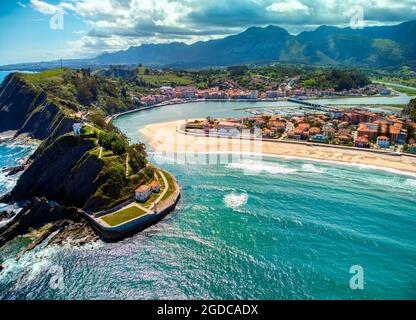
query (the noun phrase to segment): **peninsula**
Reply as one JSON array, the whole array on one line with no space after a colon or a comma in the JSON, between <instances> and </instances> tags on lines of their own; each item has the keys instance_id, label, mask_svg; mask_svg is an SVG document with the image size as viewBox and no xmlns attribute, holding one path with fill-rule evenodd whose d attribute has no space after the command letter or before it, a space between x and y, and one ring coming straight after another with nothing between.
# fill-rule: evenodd
<instances>
[{"instance_id":1,"label":"peninsula","mask_svg":"<svg viewBox=\"0 0 416 320\"><path fill-rule=\"evenodd\" d=\"M180 195L179 187L172 175L149 164L144 144L130 144L126 136L104 119L118 108L131 108L127 93L126 84L107 77L92 75L89 70L56 69L34 74L11 74L5 79L0 88L0 132L13 131L16 136L25 135L40 142L39 146L24 165L10 171L9 175L20 174L15 187L0 199L1 203L16 204L22 209L7 214L8 219L0 226L0 246L21 235L37 230L35 239L30 248L48 238L50 243L61 243L71 239L73 243L82 244L100 237L110 241L122 239L158 221L174 209ZM138 196L137 189L146 189L149 185L158 186L152 195Z\"/></svg>"}]
</instances>

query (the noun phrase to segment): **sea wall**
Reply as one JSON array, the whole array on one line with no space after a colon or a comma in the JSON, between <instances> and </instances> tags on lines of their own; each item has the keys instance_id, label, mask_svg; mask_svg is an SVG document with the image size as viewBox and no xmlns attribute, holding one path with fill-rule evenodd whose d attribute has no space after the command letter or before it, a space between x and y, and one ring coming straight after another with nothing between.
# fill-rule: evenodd
<instances>
[{"instance_id":1,"label":"sea wall","mask_svg":"<svg viewBox=\"0 0 416 320\"><path fill-rule=\"evenodd\" d=\"M135 219L114 227L108 227L98 222L94 216L84 212L84 216L87 220L92 228L100 235L102 239L108 242L113 242L122 240L155 224L161 220L174 210L180 198L180 186L175 182L176 191L167 199L163 203L158 213L152 214L147 214Z\"/></svg>"}]
</instances>

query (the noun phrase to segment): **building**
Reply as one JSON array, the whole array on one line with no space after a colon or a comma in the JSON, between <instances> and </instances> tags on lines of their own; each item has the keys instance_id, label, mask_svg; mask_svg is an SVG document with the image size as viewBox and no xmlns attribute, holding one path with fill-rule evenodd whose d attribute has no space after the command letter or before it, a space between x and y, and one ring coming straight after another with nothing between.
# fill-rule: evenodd
<instances>
[{"instance_id":1,"label":"building","mask_svg":"<svg viewBox=\"0 0 416 320\"><path fill-rule=\"evenodd\" d=\"M323 129L323 133L325 137L329 139L333 138L335 133L335 129L330 126L325 126Z\"/></svg>"},{"instance_id":2,"label":"building","mask_svg":"<svg viewBox=\"0 0 416 320\"><path fill-rule=\"evenodd\" d=\"M382 128L378 124L372 123L368 123L362 122L364 123L360 123L357 130L357 135L358 137L362 137L367 136L368 139L372 140L376 140L378 132L380 133L382 132Z\"/></svg>"},{"instance_id":3,"label":"building","mask_svg":"<svg viewBox=\"0 0 416 320\"><path fill-rule=\"evenodd\" d=\"M161 192L160 191L160 185L159 181L155 180L154 179L150 185L151 189L152 187L152 192L157 193Z\"/></svg>"},{"instance_id":4,"label":"building","mask_svg":"<svg viewBox=\"0 0 416 320\"><path fill-rule=\"evenodd\" d=\"M356 125L362 122L373 122L377 120L378 116L375 114L371 112L365 110L357 109L351 109L349 110L344 112L342 119L342 121L345 121L351 124L352 124Z\"/></svg>"},{"instance_id":5,"label":"building","mask_svg":"<svg viewBox=\"0 0 416 320\"><path fill-rule=\"evenodd\" d=\"M321 143L326 142L326 137L322 134L317 134L313 136L309 139L309 140L313 142L319 142Z\"/></svg>"},{"instance_id":6,"label":"building","mask_svg":"<svg viewBox=\"0 0 416 320\"><path fill-rule=\"evenodd\" d=\"M160 185L159 181L155 180L154 180L149 184L151 185L142 185L138 187L135 191L135 199L140 202L146 202L149 198L152 193L159 193L160 191Z\"/></svg>"},{"instance_id":7,"label":"building","mask_svg":"<svg viewBox=\"0 0 416 320\"><path fill-rule=\"evenodd\" d=\"M390 138L385 136L381 136L377 137L377 139L376 144L381 148L389 148L390 146Z\"/></svg>"},{"instance_id":8,"label":"building","mask_svg":"<svg viewBox=\"0 0 416 320\"><path fill-rule=\"evenodd\" d=\"M81 131L82 125L81 123L74 123L73 126L73 131L75 135L81 135Z\"/></svg>"},{"instance_id":9,"label":"building","mask_svg":"<svg viewBox=\"0 0 416 320\"><path fill-rule=\"evenodd\" d=\"M329 117L332 119L338 119L338 120L342 119L343 113L343 111L338 109L332 109L327 113L329 113Z\"/></svg>"},{"instance_id":10,"label":"building","mask_svg":"<svg viewBox=\"0 0 416 320\"><path fill-rule=\"evenodd\" d=\"M273 136L273 132L272 130L267 128L263 128L262 131L262 136L265 137L269 138Z\"/></svg>"},{"instance_id":11,"label":"building","mask_svg":"<svg viewBox=\"0 0 416 320\"><path fill-rule=\"evenodd\" d=\"M312 136L321 134L321 129L317 127L313 127L309 129L309 135L311 135Z\"/></svg>"},{"instance_id":12,"label":"building","mask_svg":"<svg viewBox=\"0 0 416 320\"><path fill-rule=\"evenodd\" d=\"M146 202L149 198L153 191L152 188L148 185L140 185L135 191L135 196L136 200L142 202Z\"/></svg>"},{"instance_id":13,"label":"building","mask_svg":"<svg viewBox=\"0 0 416 320\"><path fill-rule=\"evenodd\" d=\"M357 147L363 148L367 148L369 145L369 141L368 136L357 136L357 138L355 140L354 145Z\"/></svg>"},{"instance_id":14,"label":"building","mask_svg":"<svg viewBox=\"0 0 416 320\"><path fill-rule=\"evenodd\" d=\"M397 122L392 124L386 121L380 121L372 123L363 122L359 124L357 131L357 136L368 136L369 139L373 141L377 140L378 135L382 135L388 137L393 142L399 142L405 139L406 135L403 131L403 125Z\"/></svg>"}]
</instances>

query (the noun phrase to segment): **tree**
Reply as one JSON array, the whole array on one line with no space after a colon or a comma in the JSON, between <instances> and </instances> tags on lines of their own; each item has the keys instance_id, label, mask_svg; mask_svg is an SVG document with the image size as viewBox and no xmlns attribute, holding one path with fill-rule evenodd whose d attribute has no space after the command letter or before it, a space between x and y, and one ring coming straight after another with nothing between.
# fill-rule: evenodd
<instances>
[{"instance_id":1,"label":"tree","mask_svg":"<svg viewBox=\"0 0 416 320\"><path fill-rule=\"evenodd\" d=\"M115 133L111 132L103 132L99 134L98 139L99 144L106 150L112 150L112 142L116 140Z\"/></svg>"},{"instance_id":2,"label":"tree","mask_svg":"<svg viewBox=\"0 0 416 320\"><path fill-rule=\"evenodd\" d=\"M92 112L88 115L89 122L90 121L97 126L101 128L105 128L106 126L106 121L104 117L100 112L96 111Z\"/></svg>"},{"instance_id":3,"label":"tree","mask_svg":"<svg viewBox=\"0 0 416 320\"><path fill-rule=\"evenodd\" d=\"M133 144L128 148L129 162L130 166L135 174L136 173L138 172L146 166L147 162L147 154L145 150L145 145L143 144Z\"/></svg>"},{"instance_id":4,"label":"tree","mask_svg":"<svg viewBox=\"0 0 416 320\"><path fill-rule=\"evenodd\" d=\"M118 198L120 195L122 190L125 185L126 181L125 174L125 170L124 166L120 163L116 162L104 172L106 182L102 185L101 189L105 195L111 198Z\"/></svg>"},{"instance_id":5,"label":"tree","mask_svg":"<svg viewBox=\"0 0 416 320\"><path fill-rule=\"evenodd\" d=\"M112 152L116 155L122 155L126 153L128 145L123 139L118 138L111 143L112 148Z\"/></svg>"},{"instance_id":6,"label":"tree","mask_svg":"<svg viewBox=\"0 0 416 320\"><path fill-rule=\"evenodd\" d=\"M119 108L122 103L119 102L117 98L113 97L107 97L105 105L105 109L107 113L108 114L112 114L117 113L117 112Z\"/></svg>"},{"instance_id":7,"label":"tree","mask_svg":"<svg viewBox=\"0 0 416 320\"><path fill-rule=\"evenodd\" d=\"M246 66L230 66L232 67L228 67L227 69L232 77L238 76L242 76L243 75L248 71L248 67Z\"/></svg>"},{"instance_id":8,"label":"tree","mask_svg":"<svg viewBox=\"0 0 416 320\"><path fill-rule=\"evenodd\" d=\"M78 93L77 97L79 102L84 105L88 106L92 103L93 97L93 96L89 88L85 83L81 83L78 87L77 89Z\"/></svg>"}]
</instances>

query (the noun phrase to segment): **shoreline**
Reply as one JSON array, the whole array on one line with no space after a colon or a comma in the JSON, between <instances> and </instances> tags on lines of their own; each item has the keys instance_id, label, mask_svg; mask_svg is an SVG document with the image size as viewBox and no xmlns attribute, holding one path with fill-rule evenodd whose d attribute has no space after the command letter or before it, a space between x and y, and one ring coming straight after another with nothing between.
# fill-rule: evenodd
<instances>
[{"instance_id":1,"label":"shoreline","mask_svg":"<svg viewBox=\"0 0 416 320\"><path fill-rule=\"evenodd\" d=\"M239 140L239 150L235 150L235 145L230 144L233 139L186 135L177 131L177 126L184 123L184 121L175 121L148 125L138 130L146 139L154 154L167 152L174 153L219 154L219 153L261 155L273 157L330 163L342 165L351 165L373 169L378 169L398 174L416 176L416 157L409 156L394 155L370 152L366 150L359 150L338 148L334 148L330 146L322 146L280 142L261 141L253 146L256 141L250 140Z\"/></svg>"},{"instance_id":2,"label":"shoreline","mask_svg":"<svg viewBox=\"0 0 416 320\"><path fill-rule=\"evenodd\" d=\"M122 116L138 112L155 108L176 105L192 103L207 102L250 102L254 103L263 102L289 102L290 97L282 97L280 98L275 98L253 99L204 99L206 98L192 100L174 101L167 101L157 104L145 107L141 107L115 114L110 116L106 118L107 123L108 123ZM304 101L313 101L325 99L331 100L332 99L343 99L366 98L395 98L400 95L395 96L333 96L323 97L309 98ZM330 104L327 106L337 106L337 104ZM353 106L355 104L344 104L349 106ZM263 107L266 108L272 108L273 106L269 107ZM380 104L381 107L386 104ZM257 108L263 108L262 106Z\"/></svg>"}]
</instances>

